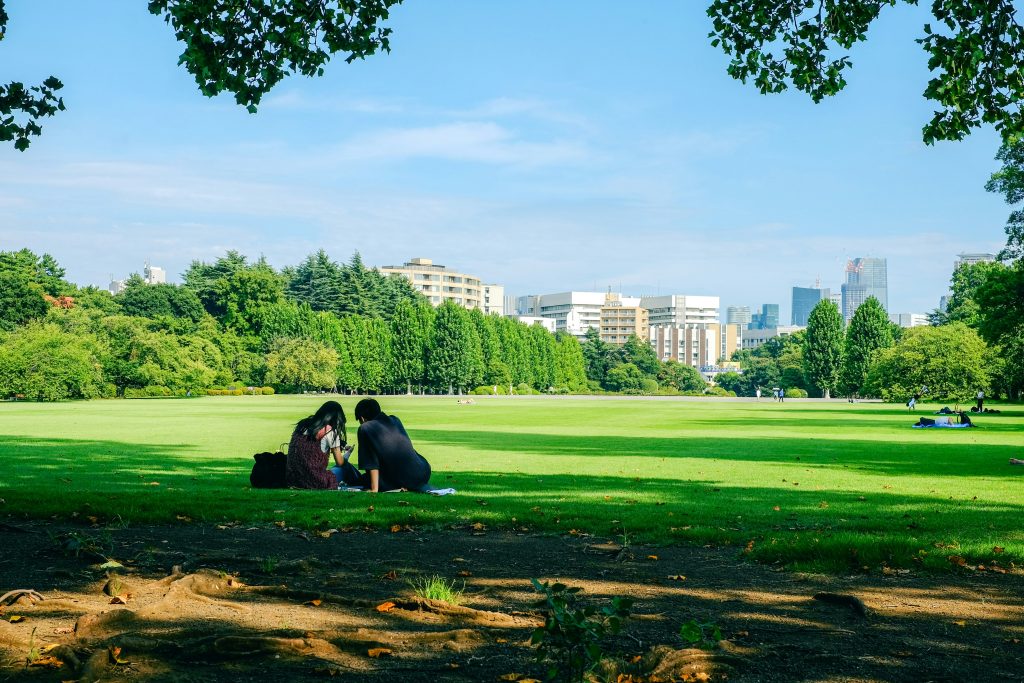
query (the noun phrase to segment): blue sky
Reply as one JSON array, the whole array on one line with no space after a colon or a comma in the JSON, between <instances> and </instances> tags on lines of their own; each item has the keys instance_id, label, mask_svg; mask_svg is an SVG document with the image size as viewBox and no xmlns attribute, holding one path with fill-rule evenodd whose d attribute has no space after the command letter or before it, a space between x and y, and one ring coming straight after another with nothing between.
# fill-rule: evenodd
<instances>
[{"instance_id":1,"label":"blue sky","mask_svg":"<svg viewBox=\"0 0 1024 683\"><path fill-rule=\"evenodd\" d=\"M518 294L612 287L628 294L675 293L719 295L723 306L780 302L787 321L792 285L839 286L846 257L887 256L892 312L925 312L937 306L958 251L998 251L1008 210L999 197L983 191L999 138L985 129L963 142L924 146L919 132L933 108L920 96L928 77L925 56L914 42L926 18L922 8L901 7L885 11L864 45L855 47L847 91L817 106L798 92L766 97L726 76L726 56L709 46L704 0L653 0L628 4L591 0L488 2L465 0L409 0L392 14L392 53L349 65L338 58L323 79L288 78L265 99L258 115L249 115L228 96L207 100L177 61L181 48L161 19L148 14L143 1L10 0L7 38L0 45L0 80L39 81L52 74L62 79L68 111L44 122L44 133L25 154L0 148L0 249L29 248L57 256L74 282L100 284L140 269L147 258L176 278L193 259L212 260L229 248L285 266L322 247L338 261L358 250L369 265L390 265L418 255L472 273Z\"/></svg>"}]
</instances>

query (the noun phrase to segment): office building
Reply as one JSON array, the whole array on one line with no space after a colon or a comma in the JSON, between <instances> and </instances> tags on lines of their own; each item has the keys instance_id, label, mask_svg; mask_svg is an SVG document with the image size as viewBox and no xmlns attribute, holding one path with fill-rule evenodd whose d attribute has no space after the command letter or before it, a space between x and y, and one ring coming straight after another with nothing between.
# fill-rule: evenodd
<instances>
[{"instance_id":1,"label":"office building","mask_svg":"<svg viewBox=\"0 0 1024 683\"><path fill-rule=\"evenodd\" d=\"M146 284L165 284L167 281L166 270L157 266L151 266L148 262L145 263L143 277Z\"/></svg>"},{"instance_id":2,"label":"office building","mask_svg":"<svg viewBox=\"0 0 1024 683\"><path fill-rule=\"evenodd\" d=\"M954 265L954 270L962 265L974 265L978 263L989 262L994 262L997 258L996 254L988 253L962 253L957 255L957 259Z\"/></svg>"},{"instance_id":3,"label":"office building","mask_svg":"<svg viewBox=\"0 0 1024 683\"><path fill-rule=\"evenodd\" d=\"M481 310L485 315L494 314L501 316L506 315L504 287L500 285L490 284L484 284L483 286Z\"/></svg>"},{"instance_id":4,"label":"office building","mask_svg":"<svg viewBox=\"0 0 1024 683\"><path fill-rule=\"evenodd\" d=\"M720 300L718 296L666 295L664 296L645 296L640 298L640 305L649 311L650 325L662 325L675 326L695 324L715 324L720 322L719 314Z\"/></svg>"},{"instance_id":5,"label":"office building","mask_svg":"<svg viewBox=\"0 0 1024 683\"><path fill-rule=\"evenodd\" d=\"M620 295L609 292L605 297L605 302L600 311L600 339L606 343L616 346L623 346L631 336L635 335L646 342L649 332L649 313L647 309L640 305L625 306Z\"/></svg>"},{"instance_id":6,"label":"office building","mask_svg":"<svg viewBox=\"0 0 1024 683\"><path fill-rule=\"evenodd\" d=\"M479 278L452 270L425 258L414 258L401 266L384 266L378 269L385 274L398 274L407 278L416 290L421 292L435 307L448 300L469 309L483 309L483 286Z\"/></svg>"},{"instance_id":7,"label":"office building","mask_svg":"<svg viewBox=\"0 0 1024 683\"><path fill-rule=\"evenodd\" d=\"M514 305L512 309L517 316L533 316L537 315L537 309L538 295L525 295L516 297Z\"/></svg>"},{"instance_id":8,"label":"office building","mask_svg":"<svg viewBox=\"0 0 1024 683\"><path fill-rule=\"evenodd\" d=\"M744 328L751 323L752 318L750 306L729 306L727 309L726 324L736 324L740 325Z\"/></svg>"},{"instance_id":9,"label":"office building","mask_svg":"<svg viewBox=\"0 0 1024 683\"><path fill-rule=\"evenodd\" d=\"M852 319L854 313L867 298L872 296L878 300L883 309L887 310L888 306L887 289L887 264L885 258L856 258L847 262L846 271L846 282L842 286L842 314L847 322Z\"/></svg>"},{"instance_id":10,"label":"office building","mask_svg":"<svg viewBox=\"0 0 1024 683\"><path fill-rule=\"evenodd\" d=\"M751 315L751 319L748 325L748 329L766 329L778 327L779 323L779 304L763 304L760 311Z\"/></svg>"},{"instance_id":11,"label":"office building","mask_svg":"<svg viewBox=\"0 0 1024 683\"><path fill-rule=\"evenodd\" d=\"M649 332L651 346L661 361L673 360L703 370L717 366L722 359L728 359L739 346L741 333L739 324L705 323L695 323L683 325L651 325Z\"/></svg>"},{"instance_id":12,"label":"office building","mask_svg":"<svg viewBox=\"0 0 1024 683\"><path fill-rule=\"evenodd\" d=\"M602 308L605 304L607 294L600 292L572 292L566 292L520 297L517 307L520 315L531 315L556 320L556 331L565 332L583 340L589 328L600 329ZM628 307L638 307L640 302L639 297L625 297L618 295L622 305Z\"/></svg>"},{"instance_id":13,"label":"office building","mask_svg":"<svg viewBox=\"0 0 1024 683\"><path fill-rule=\"evenodd\" d=\"M828 288L822 289L816 283L816 287L792 287L792 296L791 325L806 326L811 312L818 303L823 300L829 300L831 297L831 292Z\"/></svg>"},{"instance_id":14,"label":"office building","mask_svg":"<svg viewBox=\"0 0 1024 683\"><path fill-rule=\"evenodd\" d=\"M893 323L905 328L910 328L920 326L926 326L930 324L927 314L915 313L898 313L896 314L889 314L889 320Z\"/></svg>"},{"instance_id":15,"label":"office building","mask_svg":"<svg viewBox=\"0 0 1024 683\"><path fill-rule=\"evenodd\" d=\"M556 332L556 322L554 319L544 318L536 316L513 316L520 322L528 326L536 324L544 328L553 334Z\"/></svg>"},{"instance_id":16,"label":"office building","mask_svg":"<svg viewBox=\"0 0 1024 683\"><path fill-rule=\"evenodd\" d=\"M116 295L125 290L126 284L126 280L116 280L112 277L110 282L108 286L108 290L112 295Z\"/></svg>"},{"instance_id":17,"label":"office building","mask_svg":"<svg viewBox=\"0 0 1024 683\"><path fill-rule=\"evenodd\" d=\"M755 349L769 340L774 338L791 334L805 328L801 326L779 326L774 328L754 329L742 330L742 349Z\"/></svg>"}]
</instances>

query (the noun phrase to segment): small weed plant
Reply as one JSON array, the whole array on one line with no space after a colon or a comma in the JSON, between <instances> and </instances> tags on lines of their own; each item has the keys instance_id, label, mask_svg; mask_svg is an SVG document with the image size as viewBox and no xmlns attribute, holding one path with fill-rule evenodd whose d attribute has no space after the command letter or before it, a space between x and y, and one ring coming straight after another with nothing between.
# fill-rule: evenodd
<instances>
[{"instance_id":1,"label":"small weed plant","mask_svg":"<svg viewBox=\"0 0 1024 683\"><path fill-rule=\"evenodd\" d=\"M457 588L454 580L449 581L437 575L433 575L429 577L421 577L413 579L408 582L417 596L423 599L440 601L455 605L461 604L465 583L461 588Z\"/></svg>"},{"instance_id":2,"label":"small weed plant","mask_svg":"<svg viewBox=\"0 0 1024 683\"><path fill-rule=\"evenodd\" d=\"M50 540L56 545L67 555L78 557L82 555L105 559L113 550L113 539L108 530L102 530L94 534L86 532L72 531L56 534L49 534Z\"/></svg>"},{"instance_id":3,"label":"small weed plant","mask_svg":"<svg viewBox=\"0 0 1024 683\"><path fill-rule=\"evenodd\" d=\"M680 629L680 637L689 645L703 649L713 649L719 641L723 639L720 627L716 624L710 621L706 621L702 622L695 619L691 619L683 624Z\"/></svg>"},{"instance_id":4,"label":"small weed plant","mask_svg":"<svg viewBox=\"0 0 1024 683\"><path fill-rule=\"evenodd\" d=\"M259 566L262 571L267 574L272 574L277 569L279 562L276 557L268 557L259 559Z\"/></svg>"},{"instance_id":5,"label":"small weed plant","mask_svg":"<svg viewBox=\"0 0 1024 683\"><path fill-rule=\"evenodd\" d=\"M605 655L605 641L620 632L633 604L631 598L615 597L606 607L578 606L577 599L580 588L567 586L560 583L541 583L533 578L533 587L544 596L538 605L546 610L544 625L533 632L530 643L537 646L536 660L547 665L547 680L568 683L575 683L585 680L585 676L595 668Z\"/></svg>"}]
</instances>

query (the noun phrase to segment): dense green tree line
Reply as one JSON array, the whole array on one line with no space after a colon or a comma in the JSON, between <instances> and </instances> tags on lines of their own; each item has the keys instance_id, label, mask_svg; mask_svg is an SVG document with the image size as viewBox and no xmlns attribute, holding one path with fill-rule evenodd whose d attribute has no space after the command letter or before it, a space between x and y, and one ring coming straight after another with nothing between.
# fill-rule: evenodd
<instances>
[{"instance_id":1,"label":"dense green tree line","mask_svg":"<svg viewBox=\"0 0 1024 683\"><path fill-rule=\"evenodd\" d=\"M253 262L233 251L211 263L193 262L184 275L184 285L149 285L134 275L116 297L96 288L80 288L64 280L64 273L52 258L25 251L0 253L0 305L0 397L19 396L40 400L113 396L153 387L180 394L221 387L270 385L284 391L331 390L374 393L467 391L482 386L488 391L585 391L588 384L581 345L574 337L550 335L544 328L464 309L450 302L435 309L400 276L386 276L365 267L357 254L344 266L332 262L322 250L298 266L278 272L263 259Z\"/></svg>"}]
</instances>

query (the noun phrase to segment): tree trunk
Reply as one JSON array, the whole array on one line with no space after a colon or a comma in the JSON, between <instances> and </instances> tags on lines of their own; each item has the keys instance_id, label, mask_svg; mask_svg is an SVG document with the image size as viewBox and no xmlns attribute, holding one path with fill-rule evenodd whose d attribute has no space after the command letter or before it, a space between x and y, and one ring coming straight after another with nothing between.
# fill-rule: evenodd
<instances>
[{"instance_id":1,"label":"tree trunk","mask_svg":"<svg viewBox=\"0 0 1024 683\"><path fill-rule=\"evenodd\" d=\"M825 399L830 399L830 389L825 387L823 397Z\"/></svg>"}]
</instances>

